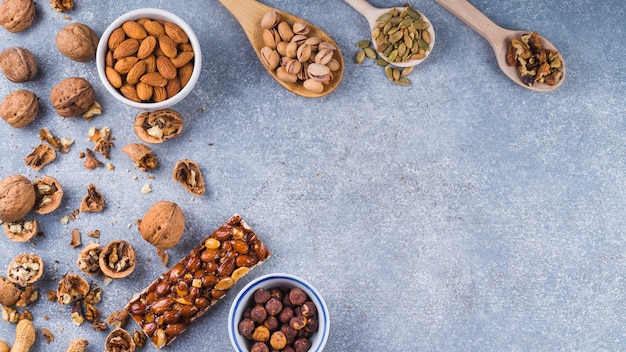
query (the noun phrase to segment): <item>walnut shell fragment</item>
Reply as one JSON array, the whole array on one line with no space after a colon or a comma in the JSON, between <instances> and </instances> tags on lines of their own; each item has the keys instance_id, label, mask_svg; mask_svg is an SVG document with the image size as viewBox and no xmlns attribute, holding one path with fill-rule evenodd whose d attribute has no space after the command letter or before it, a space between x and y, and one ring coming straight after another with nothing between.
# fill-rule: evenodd
<instances>
[{"instance_id":1,"label":"walnut shell fragment","mask_svg":"<svg viewBox=\"0 0 626 352\"><path fill-rule=\"evenodd\" d=\"M21 175L15 174L7 177L0 181L0 219L4 222L14 222L21 219L23 217L32 209L35 203L35 191L33 185L29 179Z\"/></svg>"},{"instance_id":2,"label":"walnut shell fragment","mask_svg":"<svg viewBox=\"0 0 626 352\"><path fill-rule=\"evenodd\" d=\"M56 294L57 302L61 305L67 305L77 301L84 298L88 293L90 288L89 284L85 279L80 276L76 274L72 274L68 273L61 279L57 286L57 290Z\"/></svg>"},{"instance_id":3,"label":"walnut shell fragment","mask_svg":"<svg viewBox=\"0 0 626 352\"><path fill-rule=\"evenodd\" d=\"M133 143L126 145L122 148L122 152L130 158L134 163L135 167L141 170L141 171L148 172L157 167L157 163L156 159L152 153L152 149L142 144L138 143Z\"/></svg>"},{"instance_id":4,"label":"walnut shell fragment","mask_svg":"<svg viewBox=\"0 0 626 352\"><path fill-rule=\"evenodd\" d=\"M34 185L36 196L36 201L34 207L35 212L42 215L50 213L57 209L61 204L64 193L60 183L55 178L48 176L44 176L39 179L34 181Z\"/></svg>"},{"instance_id":5,"label":"walnut shell fragment","mask_svg":"<svg viewBox=\"0 0 626 352\"><path fill-rule=\"evenodd\" d=\"M163 109L150 112L144 112L137 115L134 121L134 130L139 139L147 143L158 144L181 134L184 122L182 115L176 111L169 109Z\"/></svg>"},{"instance_id":6,"label":"walnut shell fragment","mask_svg":"<svg viewBox=\"0 0 626 352\"><path fill-rule=\"evenodd\" d=\"M0 105L0 116L11 126L15 128L21 128L30 124L35 118L39 111L39 102L37 97L34 93L27 90L17 90L7 95Z\"/></svg>"},{"instance_id":7,"label":"walnut shell fragment","mask_svg":"<svg viewBox=\"0 0 626 352\"><path fill-rule=\"evenodd\" d=\"M4 0L0 5L0 24L8 31L12 33L17 33L24 30L30 26L34 19L36 11L34 0Z\"/></svg>"},{"instance_id":8,"label":"walnut shell fragment","mask_svg":"<svg viewBox=\"0 0 626 352\"><path fill-rule=\"evenodd\" d=\"M85 79L78 77L70 77L59 82L52 90L50 94L50 99L54 108L59 115L63 117L72 117L79 116L87 112L95 101L95 94L92 85Z\"/></svg>"},{"instance_id":9,"label":"walnut shell fragment","mask_svg":"<svg viewBox=\"0 0 626 352\"><path fill-rule=\"evenodd\" d=\"M35 171L39 171L46 165L50 163L56 159L56 154L55 149L50 146L46 144L40 144L28 155L24 158L24 162Z\"/></svg>"},{"instance_id":10,"label":"walnut shell fragment","mask_svg":"<svg viewBox=\"0 0 626 352\"><path fill-rule=\"evenodd\" d=\"M10 282L7 278L0 276L0 304L5 306L10 307L16 304L20 298L22 292L14 283Z\"/></svg>"},{"instance_id":11,"label":"walnut shell fragment","mask_svg":"<svg viewBox=\"0 0 626 352\"><path fill-rule=\"evenodd\" d=\"M15 47L17 46L4 49L0 55L0 65L6 78L15 83L21 83L26 82L34 78L37 73L37 62L33 54L25 47Z\"/></svg>"},{"instance_id":12,"label":"walnut shell fragment","mask_svg":"<svg viewBox=\"0 0 626 352\"><path fill-rule=\"evenodd\" d=\"M20 254L11 261L7 269L7 276L8 280L23 287L25 287L38 281L42 276L44 269L44 264L42 258L38 255L30 253L32 254Z\"/></svg>"},{"instance_id":13,"label":"walnut shell fragment","mask_svg":"<svg viewBox=\"0 0 626 352\"><path fill-rule=\"evenodd\" d=\"M26 242L33 238L37 234L38 230L38 222L35 220L19 220L15 222L5 222L3 225L3 230L5 234L11 241L16 242Z\"/></svg>"},{"instance_id":14,"label":"walnut shell fragment","mask_svg":"<svg viewBox=\"0 0 626 352\"><path fill-rule=\"evenodd\" d=\"M181 183L185 189L194 195L199 196L203 195L205 192L205 184L198 164L188 159L184 159L177 162L174 167L173 176L174 181Z\"/></svg>"},{"instance_id":15,"label":"walnut shell fragment","mask_svg":"<svg viewBox=\"0 0 626 352\"><path fill-rule=\"evenodd\" d=\"M68 25L59 31L56 36L55 39L58 50L65 56L74 61L81 62L87 62L91 60L95 57L99 39L93 30L87 25L80 23L73 23Z\"/></svg>"},{"instance_id":16,"label":"walnut shell fragment","mask_svg":"<svg viewBox=\"0 0 626 352\"><path fill-rule=\"evenodd\" d=\"M129 275L134 271L136 264L136 257L134 249L128 242L121 240L115 240L106 245L102 250L99 257L99 262L100 270L107 276L114 279L124 278Z\"/></svg>"},{"instance_id":17,"label":"walnut shell fragment","mask_svg":"<svg viewBox=\"0 0 626 352\"><path fill-rule=\"evenodd\" d=\"M85 247L80 253L77 261L77 265L81 271L90 276L94 276L102 272L99 265L99 258L102 251L102 246L96 243L92 243Z\"/></svg>"},{"instance_id":18,"label":"walnut shell fragment","mask_svg":"<svg viewBox=\"0 0 626 352\"><path fill-rule=\"evenodd\" d=\"M131 335L125 330L121 328L116 328L108 335L105 341L105 352L134 352L136 348L136 345Z\"/></svg>"},{"instance_id":19,"label":"walnut shell fragment","mask_svg":"<svg viewBox=\"0 0 626 352\"><path fill-rule=\"evenodd\" d=\"M160 250L166 250L174 246L180 239L184 231L185 223L184 215L182 209L175 203L168 201L158 201L147 211L142 220L138 221L138 228L143 238Z\"/></svg>"},{"instance_id":20,"label":"walnut shell fragment","mask_svg":"<svg viewBox=\"0 0 626 352\"><path fill-rule=\"evenodd\" d=\"M89 184L87 187L87 195L82 199L81 204L79 210L81 212L99 212L103 210L105 202L103 197L101 193L97 189L95 185Z\"/></svg>"}]
</instances>

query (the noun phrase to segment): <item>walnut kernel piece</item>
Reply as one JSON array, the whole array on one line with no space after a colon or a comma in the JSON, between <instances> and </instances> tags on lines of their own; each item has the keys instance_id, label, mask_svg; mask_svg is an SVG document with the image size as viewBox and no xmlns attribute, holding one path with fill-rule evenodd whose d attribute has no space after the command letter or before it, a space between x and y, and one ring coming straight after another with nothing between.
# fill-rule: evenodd
<instances>
[{"instance_id":1,"label":"walnut kernel piece","mask_svg":"<svg viewBox=\"0 0 626 352\"><path fill-rule=\"evenodd\" d=\"M29 179L22 175L15 174L6 177L0 181L0 221L7 222L15 222L25 216L34 206L36 197L33 185Z\"/></svg>"},{"instance_id":2,"label":"walnut kernel piece","mask_svg":"<svg viewBox=\"0 0 626 352\"><path fill-rule=\"evenodd\" d=\"M19 299L22 291L13 283L4 277L0 276L0 304L9 307L15 305Z\"/></svg>"},{"instance_id":3,"label":"walnut kernel piece","mask_svg":"<svg viewBox=\"0 0 626 352\"><path fill-rule=\"evenodd\" d=\"M88 137L94 144L94 151L99 153L107 159L109 159L110 155L110 148L113 147L113 143L111 141L115 139L111 134L110 127L103 127L102 129L98 129L93 127L88 130Z\"/></svg>"},{"instance_id":4,"label":"walnut kernel piece","mask_svg":"<svg viewBox=\"0 0 626 352\"><path fill-rule=\"evenodd\" d=\"M5 234L11 241L16 242L26 242L33 238L37 234L38 230L38 222L35 220L19 220L15 222L5 222L3 225L3 230Z\"/></svg>"},{"instance_id":5,"label":"walnut kernel piece","mask_svg":"<svg viewBox=\"0 0 626 352\"><path fill-rule=\"evenodd\" d=\"M59 182L55 178L48 176L44 176L33 183L34 185L36 196L36 201L34 207L35 212L42 215L50 213L57 209L60 205L64 194L63 190Z\"/></svg>"},{"instance_id":6,"label":"walnut kernel piece","mask_svg":"<svg viewBox=\"0 0 626 352\"><path fill-rule=\"evenodd\" d=\"M168 201L158 201L147 211L142 220L138 221L138 228L143 238L160 250L166 250L174 246L180 239L184 231L185 219L182 209L176 203Z\"/></svg>"},{"instance_id":7,"label":"walnut kernel piece","mask_svg":"<svg viewBox=\"0 0 626 352\"><path fill-rule=\"evenodd\" d=\"M38 255L30 253L32 254L20 254L12 260L7 269L7 276L8 280L23 287L27 286L34 283L40 279L44 270L44 264L42 258Z\"/></svg>"},{"instance_id":8,"label":"walnut kernel piece","mask_svg":"<svg viewBox=\"0 0 626 352\"><path fill-rule=\"evenodd\" d=\"M115 240L106 245L102 250L99 257L99 262L100 270L107 276L114 279L124 278L129 275L134 271L136 264L136 257L135 252L131 245L127 242L122 240Z\"/></svg>"},{"instance_id":9,"label":"walnut kernel piece","mask_svg":"<svg viewBox=\"0 0 626 352\"><path fill-rule=\"evenodd\" d=\"M0 24L8 31L12 33L17 33L22 31L29 27L33 21L35 16L36 10L35 4L33 0L4 0L0 5Z\"/></svg>"},{"instance_id":10,"label":"walnut kernel piece","mask_svg":"<svg viewBox=\"0 0 626 352\"><path fill-rule=\"evenodd\" d=\"M184 159L177 162L174 167L173 176L174 181L181 183L185 189L193 195L200 196L205 193L205 186L201 171L198 164L188 159Z\"/></svg>"},{"instance_id":11,"label":"walnut kernel piece","mask_svg":"<svg viewBox=\"0 0 626 352\"><path fill-rule=\"evenodd\" d=\"M135 342L130 334L125 330L120 328L116 328L108 335L105 341L105 352L134 352L136 348Z\"/></svg>"},{"instance_id":12,"label":"walnut kernel piece","mask_svg":"<svg viewBox=\"0 0 626 352\"><path fill-rule=\"evenodd\" d=\"M82 199L81 204L79 208L80 212L98 212L102 211L105 203L104 199L101 193L97 189L95 185L89 184L87 187L87 195Z\"/></svg>"},{"instance_id":13,"label":"walnut kernel piece","mask_svg":"<svg viewBox=\"0 0 626 352\"><path fill-rule=\"evenodd\" d=\"M122 148L122 152L130 158L134 163L135 167L141 170L141 171L148 172L157 167L157 163L156 159L152 153L152 149L145 145L138 143L132 143L127 145Z\"/></svg>"},{"instance_id":14,"label":"walnut kernel piece","mask_svg":"<svg viewBox=\"0 0 626 352\"><path fill-rule=\"evenodd\" d=\"M52 162L56 157L56 153L54 149L50 146L46 144L40 144L28 155L24 158L24 162L35 171L39 171L46 165Z\"/></svg>"},{"instance_id":15,"label":"walnut kernel piece","mask_svg":"<svg viewBox=\"0 0 626 352\"><path fill-rule=\"evenodd\" d=\"M50 99L54 108L59 115L63 117L72 117L79 116L87 112L95 100L94 90L91 84L85 79L78 77L70 77L58 83L52 90L50 94Z\"/></svg>"},{"instance_id":16,"label":"walnut kernel piece","mask_svg":"<svg viewBox=\"0 0 626 352\"><path fill-rule=\"evenodd\" d=\"M19 314L15 308L3 306L1 307L2 315L2 320L9 323L17 323L19 320Z\"/></svg>"},{"instance_id":17,"label":"walnut kernel piece","mask_svg":"<svg viewBox=\"0 0 626 352\"><path fill-rule=\"evenodd\" d=\"M15 128L21 128L30 124L35 118L39 111L39 102L37 97L34 93L27 90L16 90L11 93L4 99L0 105L0 116L10 125Z\"/></svg>"},{"instance_id":18,"label":"walnut kernel piece","mask_svg":"<svg viewBox=\"0 0 626 352\"><path fill-rule=\"evenodd\" d=\"M66 13L68 10L72 10L74 5L72 0L50 0L50 2L51 8L58 12L62 13Z\"/></svg>"},{"instance_id":19,"label":"walnut kernel piece","mask_svg":"<svg viewBox=\"0 0 626 352\"><path fill-rule=\"evenodd\" d=\"M92 243L85 247L79 254L77 262L77 265L81 271L88 275L93 276L97 275L101 272L99 264L99 258L102 248L98 243Z\"/></svg>"},{"instance_id":20,"label":"walnut kernel piece","mask_svg":"<svg viewBox=\"0 0 626 352\"><path fill-rule=\"evenodd\" d=\"M58 50L65 56L74 61L81 62L87 62L91 60L95 57L98 44L98 37L90 27L81 23L71 23L58 32L55 39Z\"/></svg>"},{"instance_id":21,"label":"walnut kernel piece","mask_svg":"<svg viewBox=\"0 0 626 352\"><path fill-rule=\"evenodd\" d=\"M68 305L73 303L84 298L90 290L89 283L85 279L78 275L69 273L64 275L57 286L57 290L56 294L57 302L61 305Z\"/></svg>"},{"instance_id":22,"label":"walnut kernel piece","mask_svg":"<svg viewBox=\"0 0 626 352\"><path fill-rule=\"evenodd\" d=\"M147 143L162 143L167 140L176 137L182 132L183 124L183 116L176 111L169 109L156 110L158 111L140 113L135 117L134 124L134 130L139 139Z\"/></svg>"},{"instance_id":23,"label":"walnut kernel piece","mask_svg":"<svg viewBox=\"0 0 626 352\"><path fill-rule=\"evenodd\" d=\"M23 83L31 80L37 75L37 62L33 54L25 47L10 47L3 50L0 54L0 65L6 78L15 83Z\"/></svg>"}]
</instances>

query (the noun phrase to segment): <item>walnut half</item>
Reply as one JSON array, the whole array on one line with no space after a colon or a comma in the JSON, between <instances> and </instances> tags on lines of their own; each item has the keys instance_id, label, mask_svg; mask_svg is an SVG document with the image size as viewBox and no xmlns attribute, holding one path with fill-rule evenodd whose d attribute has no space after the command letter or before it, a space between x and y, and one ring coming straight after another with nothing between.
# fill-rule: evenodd
<instances>
[{"instance_id":1,"label":"walnut half","mask_svg":"<svg viewBox=\"0 0 626 352\"><path fill-rule=\"evenodd\" d=\"M174 167L173 174L173 179L177 182L181 183L185 189L194 195L199 196L203 195L205 192L205 184L198 164L188 159L184 159L177 162Z\"/></svg>"},{"instance_id":2,"label":"walnut half","mask_svg":"<svg viewBox=\"0 0 626 352\"><path fill-rule=\"evenodd\" d=\"M42 258L38 255L30 253L32 254L21 254L12 260L7 269L7 276L8 280L21 286L24 287L34 283L40 279L44 270L44 264Z\"/></svg>"},{"instance_id":3,"label":"walnut half","mask_svg":"<svg viewBox=\"0 0 626 352\"><path fill-rule=\"evenodd\" d=\"M99 262L100 270L107 276L114 279L124 278L129 275L134 271L136 264L136 257L135 252L131 245L127 242L122 240L115 240L106 245L102 250L99 256Z\"/></svg>"}]
</instances>

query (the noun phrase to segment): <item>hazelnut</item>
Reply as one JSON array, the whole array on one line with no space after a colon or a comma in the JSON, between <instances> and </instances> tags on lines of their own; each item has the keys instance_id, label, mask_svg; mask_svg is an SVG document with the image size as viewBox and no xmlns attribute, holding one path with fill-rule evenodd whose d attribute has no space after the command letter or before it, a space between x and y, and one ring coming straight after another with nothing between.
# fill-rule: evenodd
<instances>
[{"instance_id":1,"label":"hazelnut","mask_svg":"<svg viewBox=\"0 0 626 352\"><path fill-rule=\"evenodd\" d=\"M13 306L19 299L21 294L21 290L13 283L4 277L0 277L0 304L9 307Z\"/></svg>"},{"instance_id":2,"label":"hazelnut","mask_svg":"<svg viewBox=\"0 0 626 352\"><path fill-rule=\"evenodd\" d=\"M289 297L292 304L297 305L301 305L306 301L307 297L306 293L301 289L296 287L297 288L292 288L289 293Z\"/></svg>"},{"instance_id":3,"label":"hazelnut","mask_svg":"<svg viewBox=\"0 0 626 352\"><path fill-rule=\"evenodd\" d=\"M0 181L0 220L7 222L14 222L21 219L24 216L32 209L35 203L35 191L32 183L25 176L19 175L11 175Z\"/></svg>"},{"instance_id":4,"label":"hazelnut","mask_svg":"<svg viewBox=\"0 0 626 352\"><path fill-rule=\"evenodd\" d=\"M294 316L294 312L292 308L290 307L284 307L284 308L280 313L278 317L279 321L282 323L288 323L293 316Z\"/></svg>"},{"instance_id":5,"label":"hazelnut","mask_svg":"<svg viewBox=\"0 0 626 352\"><path fill-rule=\"evenodd\" d=\"M175 203L167 201L158 201L147 211L142 220L139 221L138 229L145 240L161 250L166 250L174 246L180 239L184 231L185 219L181 208Z\"/></svg>"},{"instance_id":6,"label":"hazelnut","mask_svg":"<svg viewBox=\"0 0 626 352\"><path fill-rule=\"evenodd\" d=\"M289 322L290 327L291 327L296 330L301 330L306 326L307 322L307 318L301 315L297 315L297 316L292 317Z\"/></svg>"},{"instance_id":7,"label":"hazelnut","mask_svg":"<svg viewBox=\"0 0 626 352\"><path fill-rule=\"evenodd\" d=\"M255 291L254 295L254 299L255 303L260 304L264 304L269 300L271 296L269 291L262 288L260 288Z\"/></svg>"},{"instance_id":8,"label":"hazelnut","mask_svg":"<svg viewBox=\"0 0 626 352\"><path fill-rule=\"evenodd\" d=\"M308 351L311 346L311 342L306 338L298 338L294 343L294 348L295 352L304 352Z\"/></svg>"},{"instance_id":9,"label":"hazelnut","mask_svg":"<svg viewBox=\"0 0 626 352\"><path fill-rule=\"evenodd\" d=\"M270 333L268 328L262 325L256 327L253 333L252 337L254 341L263 342L264 342L268 341L270 337Z\"/></svg>"},{"instance_id":10,"label":"hazelnut","mask_svg":"<svg viewBox=\"0 0 626 352\"><path fill-rule=\"evenodd\" d=\"M287 341L286 337L283 332L279 331L273 332L270 338L270 343L271 347L275 350L281 350L285 348L286 347Z\"/></svg>"},{"instance_id":11,"label":"hazelnut","mask_svg":"<svg viewBox=\"0 0 626 352\"><path fill-rule=\"evenodd\" d=\"M7 31L14 33L21 32L30 26L35 16L36 11L34 1L32 0L4 0L0 5L0 23Z\"/></svg>"},{"instance_id":12,"label":"hazelnut","mask_svg":"<svg viewBox=\"0 0 626 352\"><path fill-rule=\"evenodd\" d=\"M27 48L21 47L10 47L3 50L0 54L0 65L6 78L15 83L22 83L30 80L34 78L37 72L37 63L35 57Z\"/></svg>"},{"instance_id":13,"label":"hazelnut","mask_svg":"<svg viewBox=\"0 0 626 352\"><path fill-rule=\"evenodd\" d=\"M60 183L55 178L48 176L43 176L43 177L33 182L36 196L36 201L34 207L34 211L39 214L47 214L52 212L58 208L61 203L64 193Z\"/></svg>"},{"instance_id":14,"label":"hazelnut","mask_svg":"<svg viewBox=\"0 0 626 352\"><path fill-rule=\"evenodd\" d=\"M24 127L31 123L39 112L39 104L37 96L33 93L27 90L17 90L7 95L0 105L0 116L10 125L15 128L19 128Z\"/></svg>"},{"instance_id":15,"label":"hazelnut","mask_svg":"<svg viewBox=\"0 0 626 352\"><path fill-rule=\"evenodd\" d=\"M270 352L269 349L269 348L265 343L261 342L257 342L253 344L250 351L253 352Z\"/></svg>"},{"instance_id":16,"label":"hazelnut","mask_svg":"<svg viewBox=\"0 0 626 352\"><path fill-rule=\"evenodd\" d=\"M251 338L254 331L255 327L254 321L250 319L242 319L238 325L238 330L240 334L247 338Z\"/></svg>"},{"instance_id":17,"label":"hazelnut","mask_svg":"<svg viewBox=\"0 0 626 352\"><path fill-rule=\"evenodd\" d=\"M258 305L254 307L253 307L251 311L251 320L258 323L262 323L266 318L267 316L267 312L263 306Z\"/></svg>"},{"instance_id":18,"label":"hazelnut","mask_svg":"<svg viewBox=\"0 0 626 352\"><path fill-rule=\"evenodd\" d=\"M33 254L20 254L12 260L7 269L7 276L8 280L23 287L27 286L34 283L40 279L44 270L44 264L42 259L39 255Z\"/></svg>"},{"instance_id":19,"label":"hazelnut","mask_svg":"<svg viewBox=\"0 0 626 352\"><path fill-rule=\"evenodd\" d=\"M268 316L263 323L263 325L267 327L270 331L274 331L278 329L279 325L279 322L276 316Z\"/></svg>"},{"instance_id":20,"label":"hazelnut","mask_svg":"<svg viewBox=\"0 0 626 352\"><path fill-rule=\"evenodd\" d=\"M89 109L95 101L95 94L92 85L85 79L78 77L69 77L71 78L64 79L53 88L50 94L50 99L54 108L59 115L63 117L72 117L81 115L88 111Z\"/></svg>"},{"instance_id":21,"label":"hazelnut","mask_svg":"<svg viewBox=\"0 0 626 352\"><path fill-rule=\"evenodd\" d=\"M96 53L96 49L98 45L98 37L91 28L84 24L80 23L73 23L68 25L59 31L56 36L56 43L57 47L62 54L72 60L80 62L87 62L93 59Z\"/></svg>"},{"instance_id":22,"label":"hazelnut","mask_svg":"<svg viewBox=\"0 0 626 352\"><path fill-rule=\"evenodd\" d=\"M272 297L266 302L265 307L266 310L268 315L274 316L280 313L283 308L283 306L281 302L278 298Z\"/></svg>"},{"instance_id":23,"label":"hazelnut","mask_svg":"<svg viewBox=\"0 0 626 352\"><path fill-rule=\"evenodd\" d=\"M310 317L315 315L317 311L316 307L314 303L310 301L306 301L301 307L301 314L306 317Z\"/></svg>"}]
</instances>

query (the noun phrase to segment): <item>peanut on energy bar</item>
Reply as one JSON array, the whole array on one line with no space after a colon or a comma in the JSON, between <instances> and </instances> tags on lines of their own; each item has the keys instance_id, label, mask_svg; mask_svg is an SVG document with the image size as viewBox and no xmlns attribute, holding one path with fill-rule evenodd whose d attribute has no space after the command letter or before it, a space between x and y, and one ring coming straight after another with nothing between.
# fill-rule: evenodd
<instances>
[{"instance_id":1,"label":"peanut on energy bar","mask_svg":"<svg viewBox=\"0 0 626 352\"><path fill-rule=\"evenodd\" d=\"M175 265L159 277L144 290L133 297L125 309L159 350L185 331L192 322L203 314L230 290L232 286L252 268L261 263L270 256L270 252L253 231L238 214L234 214L226 223L216 230L191 251Z\"/></svg>"}]
</instances>

